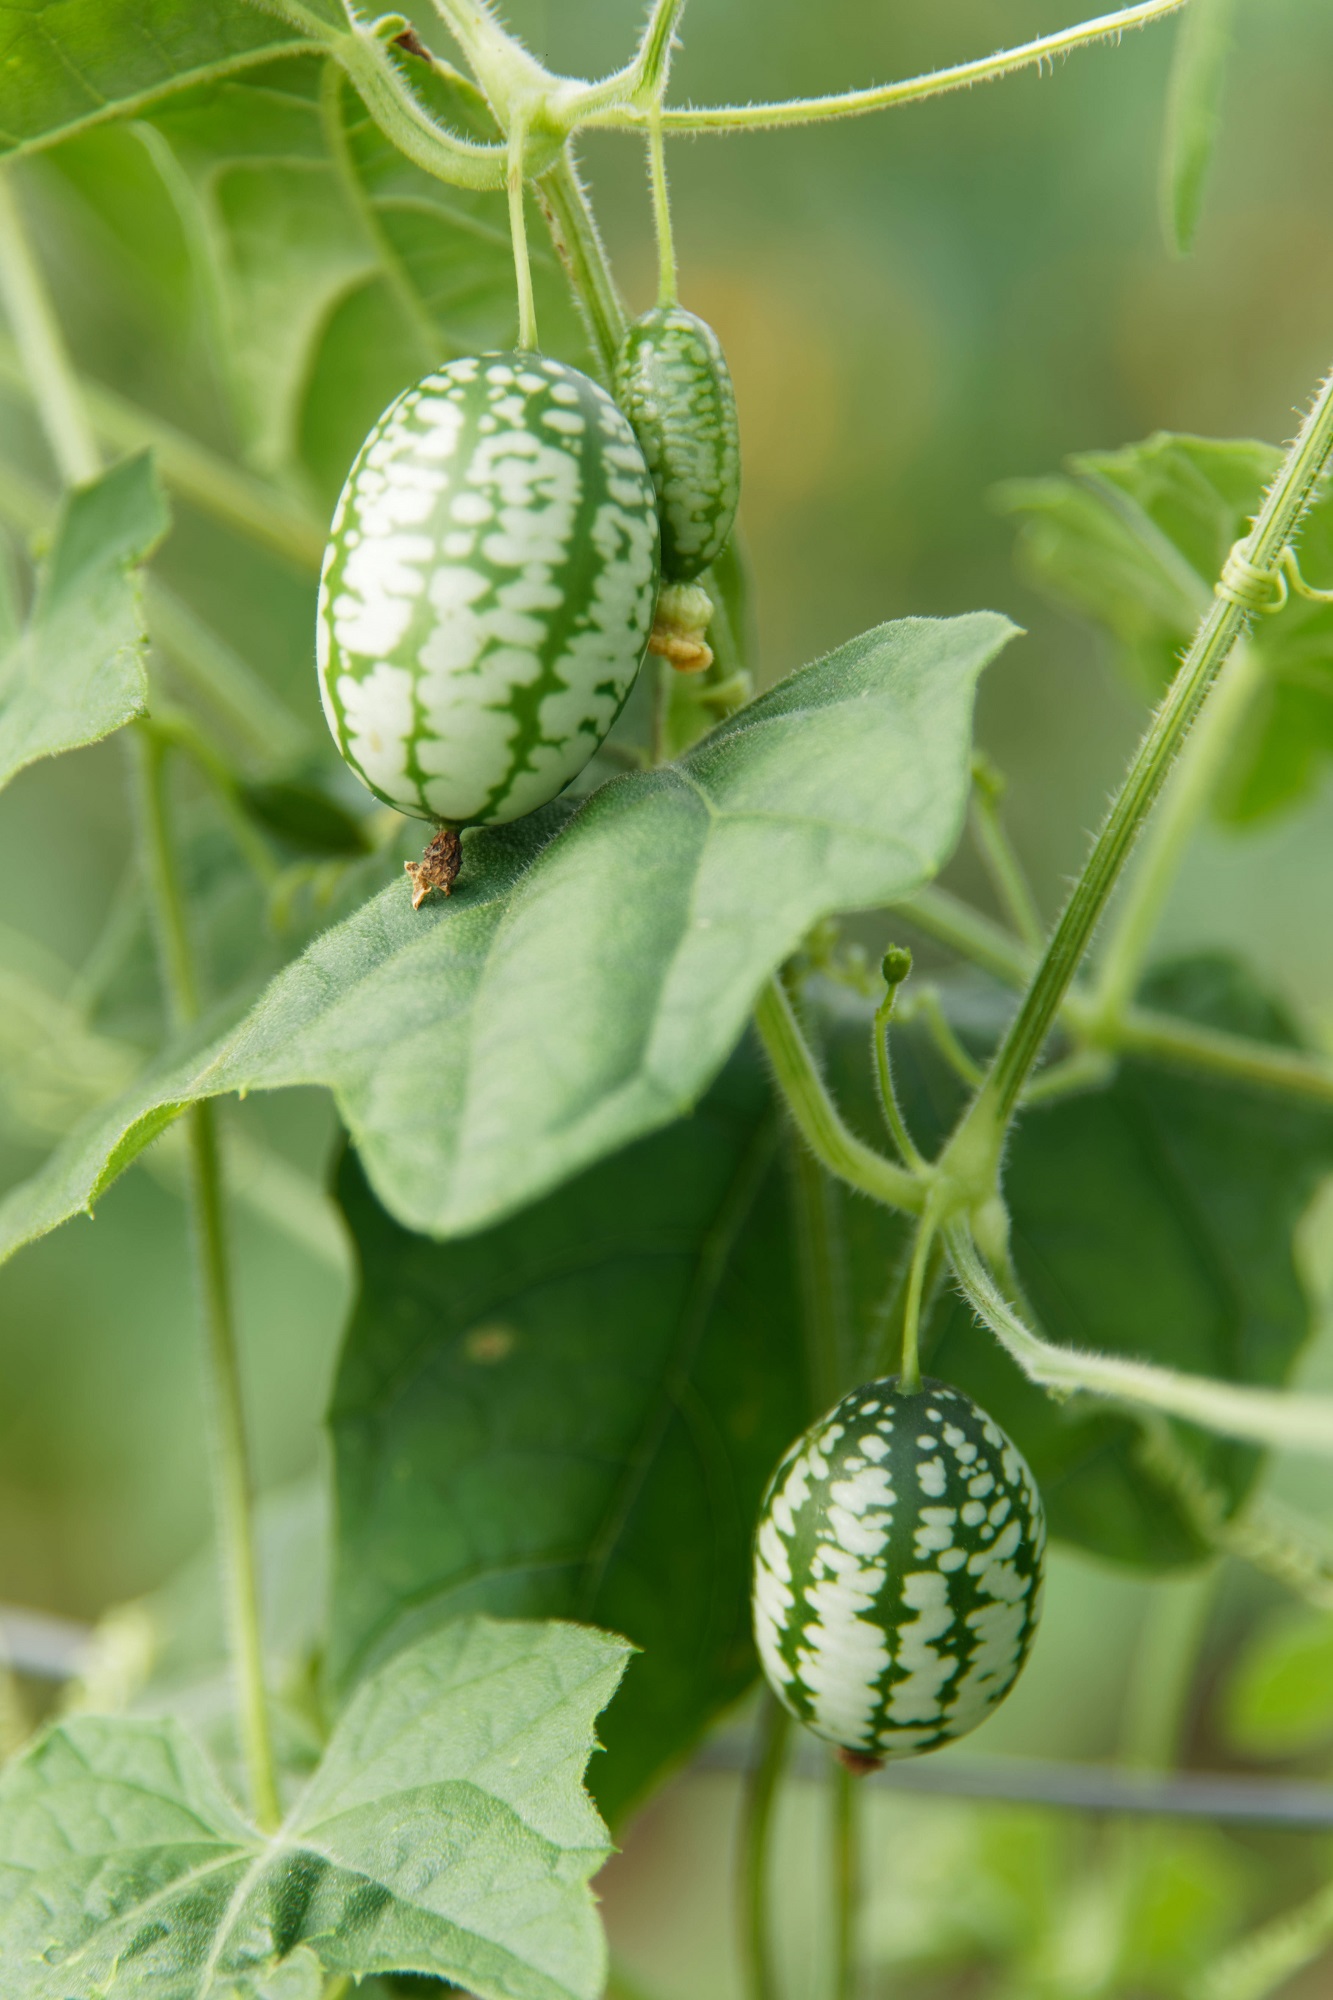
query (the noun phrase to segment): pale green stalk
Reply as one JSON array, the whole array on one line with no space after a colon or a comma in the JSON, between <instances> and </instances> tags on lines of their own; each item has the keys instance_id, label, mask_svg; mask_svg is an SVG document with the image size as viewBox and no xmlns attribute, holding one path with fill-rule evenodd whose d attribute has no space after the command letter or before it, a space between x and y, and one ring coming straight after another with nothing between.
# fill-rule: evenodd
<instances>
[{"instance_id":1,"label":"pale green stalk","mask_svg":"<svg viewBox=\"0 0 1333 2000\"><path fill-rule=\"evenodd\" d=\"M1218 676L1215 688L1186 744L1143 841L1118 908L1113 911L1094 986L1094 1004L1099 1034L1111 1033L1134 997L1163 909L1188 846L1233 751L1237 734L1265 681L1265 666L1257 647L1239 642Z\"/></svg>"},{"instance_id":2,"label":"pale green stalk","mask_svg":"<svg viewBox=\"0 0 1333 2000\"><path fill-rule=\"evenodd\" d=\"M631 94L639 100L651 104L660 104L668 80L673 39L685 6L685 0L656 0L631 72L633 79Z\"/></svg>"},{"instance_id":3,"label":"pale green stalk","mask_svg":"<svg viewBox=\"0 0 1333 2000\"><path fill-rule=\"evenodd\" d=\"M507 196L518 305L518 325L517 348L525 352L535 352L538 347L536 313L526 228L524 163L525 124L519 116L510 127L507 182Z\"/></svg>"},{"instance_id":4,"label":"pale green stalk","mask_svg":"<svg viewBox=\"0 0 1333 2000\"><path fill-rule=\"evenodd\" d=\"M1186 4L1186 0L1142 0L1138 3L1035 39L1016 47L897 83L815 98L768 104L669 109L663 112L663 124L669 131L696 133L780 128L828 119L860 115L962 89L1032 67L1040 68L1061 56L1164 18ZM587 110L581 103L576 114L588 126L626 127L646 123L647 113L642 107L622 104Z\"/></svg>"},{"instance_id":5,"label":"pale green stalk","mask_svg":"<svg viewBox=\"0 0 1333 2000\"><path fill-rule=\"evenodd\" d=\"M1333 1455L1333 1397L1233 1384L1133 1360L1063 1348L1034 1335L1012 1307L981 1258L967 1225L956 1218L944 1231L949 1258L965 1298L1031 1380L1060 1396L1084 1390L1129 1408L1159 1411L1215 1432L1262 1445Z\"/></svg>"},{"instance_id":6,"label":"pale green stalk","mask_svg":"<svg viewBox=\"0 0 1333 2000\"><path fill-rule=\"evenodd\" d=\"M600 236L570 150L566 147L553 167L536 182L537 192L558 258L565 270L586 323L605 379L610 381L628 320Z\"/></svg>"},{"instance_id":7,"label":"pale green stalk","mask_svg":"<svg viewBox=\"0 0 1333 2000\"><path fill-rule=\"evenodd\" d=\"M761 993L755 1009L756 1024L785 1103L806 1143L829 1171L888 1206L916 1213L924 1206L925 1192L922 1182L869 1147L845 1126L823 1083L780 981L772 978Z\"/></svg>"},{"instance_id":8,"label":"pale green stalk","mask_svg":"<svg viewBox=\"0 0 1333 2000\"><path fill-rule=\"evenodd\" d=\"M1045 940L1045 929L1021 864L1000 820L995 796L987 783L981 779L974 787L971 815L973 837L1000 904L1018 936L1034 955L1040 952Z\"/></svg>"},{"instance_id":9,"label":"pale green stalk","mask_svg":"<svg viewBox=\"0 0 1333 2000\"><path fill-rule=\"evenodd\" d=\"M655 116L650 124L648 147L649 173L658 256L658 305L664 308L677 304L677 267L660 117Z\"/></svg>"}]
</instances>

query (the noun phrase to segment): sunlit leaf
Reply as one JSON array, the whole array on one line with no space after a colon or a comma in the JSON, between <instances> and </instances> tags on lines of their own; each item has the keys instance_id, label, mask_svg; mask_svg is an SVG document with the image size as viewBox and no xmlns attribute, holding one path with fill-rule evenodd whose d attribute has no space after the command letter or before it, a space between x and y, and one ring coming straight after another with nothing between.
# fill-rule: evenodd
<instances>
[{"instance_id":1,"label":"sunlit leaf","mask_svg":"<svg viewBox=\"0 0 1333 2000\"><path fill-rule=\"evenodd\" d=\"M956 840L970 781L970 722L975 679L1013 632L1006 619L985 614L883 626L790 677L712 733L674 766L613 780L572 812L559 803L516 824L465 836L463 875L450 901L414 911L401 881L319 939L205 1060L161 1072L98 1119L0 1207L0 1251L9 1251L84 1208L187 1101L225 1091L319 1082L333 1088L377 1195L402 1223L438 1235L460 1234L500 1219L577 1171L692 1107L738 1042L759 987L815 921L835 910L878 906L910 894L943 864Z\"/></svg>"},{"instance_id":2,"label":"sunlit leaf","mask_svg":"<svg viewBox=\"0 0 1333 2000\"><path fill-rule=\"evenodd\" d=\"M316 1964L326 1976L409 1970L454 1980L485 2000L595 2000L602 1990L604 1949L588 1880L610 1850L603 1827L581 1784L597 1715L616 1690L628 1648L610 1635L568 1625L460 1620L403 1651L360 1687L339 1720L322 1761L274 1837L259 1832L231 1802L204 1756L174 1722L77 1716L58 1724L0 1778L0 1977L10 2000L308 2000Z\"/></svg>"},{"instance_id":3,"label":"sunlit leaf","mask_svg":"<svg viewBox=\"0 0 1333 2000\"><path fill-rule=\"evenodd\" d=\"M147 457L128 461L70 497L64 509L27 623L0 656L0 786L32 762L100 740L144 711L147 693L144 634L133 570L167 530L166 506Z\"/></svg>"}]
</instances>

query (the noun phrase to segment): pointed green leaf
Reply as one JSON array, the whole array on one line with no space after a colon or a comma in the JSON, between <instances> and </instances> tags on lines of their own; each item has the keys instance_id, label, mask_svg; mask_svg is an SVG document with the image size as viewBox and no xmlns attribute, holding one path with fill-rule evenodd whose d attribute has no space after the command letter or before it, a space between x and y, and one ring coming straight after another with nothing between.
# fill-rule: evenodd
<instances>
[{"instance_id":1,"label":"pointed green leaf","mask_svg":"<svg viewBox=\"0 0 1333 2000\"><path fill-rule=\"evenodd\" d=\"M75 492L65 505L27 625L0 658L0 786L35 760L97 741L144 711L147 693L143 627L132 567L148 554L167 529L166 505L147 456L123 463L92 484Z\"/></svg>"},{"instance_id":2,"label":"pointed green leaf","mask_svg":"<svg viewBox=\"0 0 1333 2000\"><path fill-rule=\"evenodd\" d=\"M610 1850L605 1831L582 1785L596 1717L615 1691L628 1651L622 1640L571 1625L503 1623L463 1618L396 1656L360 1687L337 1724L323 1761L275 1836L262 1835L233 1806L204 1756L176 1723L78 1716L58 1724L0 1778L0 1988L14 2000L314 2000L317 1967L326 1975L405 1971L454 1980L485 2000L596 2000L604 1977L604 1948L588 1880Z\"/></svg>"},{"instance_id":3,"label":"pointed green leaf","mask_svg":"<svg viewBox=\"0 0 1333 2000\"><path fill-rule=\"evenodd\" d=\"M1163 225L1168 245L1183 256L1192 246L1199 222L1207 176L1215 150L1221 122L1221 106L1236 0L1192 0L1178 26L1169 87L1161 167L1161 200Z\"/></svg>"},{"instance_id":4,"label":"pointed green leaf","mask_svg":"<svg viewBox=\"0 0 1333 2000\"><path fill-rule=\"evenodd\" d=\"M591 1774L598 1802L614 1821L689 1750L716 1715L742 1693L755 1673L748 1605L750 1536L762 1489L778 1457L811 1416L789 1181L778 1115L756 1052L739 1051L695 1114L586 1173L508 1222L457 1244L440 1245L400 1229L375 1201L350 1153L338 1189L358 1253L361 1287L334 1395L338 1541L333 1637L334 1671L347 1680L418 1632L464 1610L581 1617L623 1632L643 1650L602 1730L608 1753Z\"/></svg>"},{"instance_id":5,"label":"pointed green leaf","mask_svg":"<svg viewBox=\"0 0 1333 2000\"><path fill-rule=\"evenodd\" d=\"M1081 454L1068 461L1068 476L1009 482L996 491L997 504L1019 522L1018 561L1038 589L1109 631L1126 674L1154 701L1169 681L1209 599L1232 544L1245 535L1281 453L1267 444L1160 435L1117 452ZM1293 596L1278 615L1255 618L1247 642L1261 653L1267 671L1214 806L1222 818L1243 824L1306 797L1333 751L1333 607ZM1313 509L1301 532L1301 560L1310 581L1319 586L1333 576L1333 503L1326 497Z\"/></svg>"},{"instance_id":6,"label":"pointed green leaf","mask_svg":"<svg viewBox=\"0 0 1333 2000\"><path fill-rule=\"evenodd\" d=\"M0 157L34 152L111 119L137 116L160 97L305 46L288 23L241 0L76 0L28 0L24 6L6 8L0 18ZM321 12L321 0L312 0L311 12Z\"/></svg>"},{"instance_id":7,"label":"pointed green leaf","mask_svg":"<svg viewBox=\"0 0 1333 2000\"><path fill-rule=\"evenodd\" d=\"M713 732L673 766L612 781L572 812L561 804L509 826L465 836L463 875L451 899L414 911L401 881L319 939L205 1060L154 1076L94 1121L0 1207L0 1256L84 1208L187 1101L225 1091L319 1082L333 1089L379 1198L408 1227L447 1236L482 1227L694 1105L737 1043L759 988L815 921L835 910L877 906L909 895L941 867L956 841L970 783L970 720L976 677L1014 631L1005 618L983 612L945 621L910 620L879 628L793 675Z\"/></svg>"}]
</instances>

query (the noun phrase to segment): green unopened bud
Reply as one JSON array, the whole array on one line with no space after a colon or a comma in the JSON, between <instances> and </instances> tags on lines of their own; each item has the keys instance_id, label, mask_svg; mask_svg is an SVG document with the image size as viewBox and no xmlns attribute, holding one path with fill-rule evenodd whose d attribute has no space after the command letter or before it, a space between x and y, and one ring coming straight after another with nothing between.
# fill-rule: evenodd
<instances>
[{"instance_id":1,"label":"green unopened bud","mask_svg":"<svg viewBox=\"0 0 1333 2000\"><path fill-rule=\"evenodd\" d=\"M891 946L885 953L882 963L882 973L887 986L895 988L903 983L910 974L913 962L912 953L907 947Z\"/></svg>"}]
</instances>

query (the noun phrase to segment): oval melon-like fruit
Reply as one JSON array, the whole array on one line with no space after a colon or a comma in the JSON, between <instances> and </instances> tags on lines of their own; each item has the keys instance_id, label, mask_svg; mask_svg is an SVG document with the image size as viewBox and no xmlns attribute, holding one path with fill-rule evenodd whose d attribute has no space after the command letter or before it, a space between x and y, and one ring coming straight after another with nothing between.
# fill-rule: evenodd
<instances>
[{"instance_id":1,"label":"oval melon-like fruit","mask_svg":"<svg viewBox=\"0 0 1333 2000\"><path fill-rule=\"evenodd\" d=\"M786 1708L814 1732L862 1761L924 1752L973 1730L1005 1697L1025 1662L1039 1616L1045 1544L1044 1512L1033 1477L1019 1451L987 1414L960 1390L928 1379L912 1394L889 1377L849 1393L793 1445L773 1475L763 1503L755 1543L753 1608L757 1644L767 1681Z\"/></svg>"},{"instance_id":2,"label":"oval melon-like fruit","mask_svg":"<svg viewBox=\"0 0 1333 2000\"><path fill-rule=\"evenodd\" d=\"M618 356L615 375L616 396L635 429L655 482L661 523L663 577L670 582L691 582L719 555L732 529L739 498L740 454L734 390L720 342L705 321L677 306L655 308L630 325Z\"/></svg>"},{"instance_id":3,"label":"oval melon-like fruit","mask_svg":"<svg viewBox=\"0 0 1333 2000\"><path fill-rule=\"evenodd\" d=\"M653 484L632 429L613 401L583 373L547 357L524 353L461 358L396 397L363 443L338 501L324 564L318 612L318 662L324 711L343 757L374 794L404 813L452 826L513 820L552 799L577 775L603 740L634 682L651 634L658 583L659 536Z\"/></svg>"}]
</instances>

